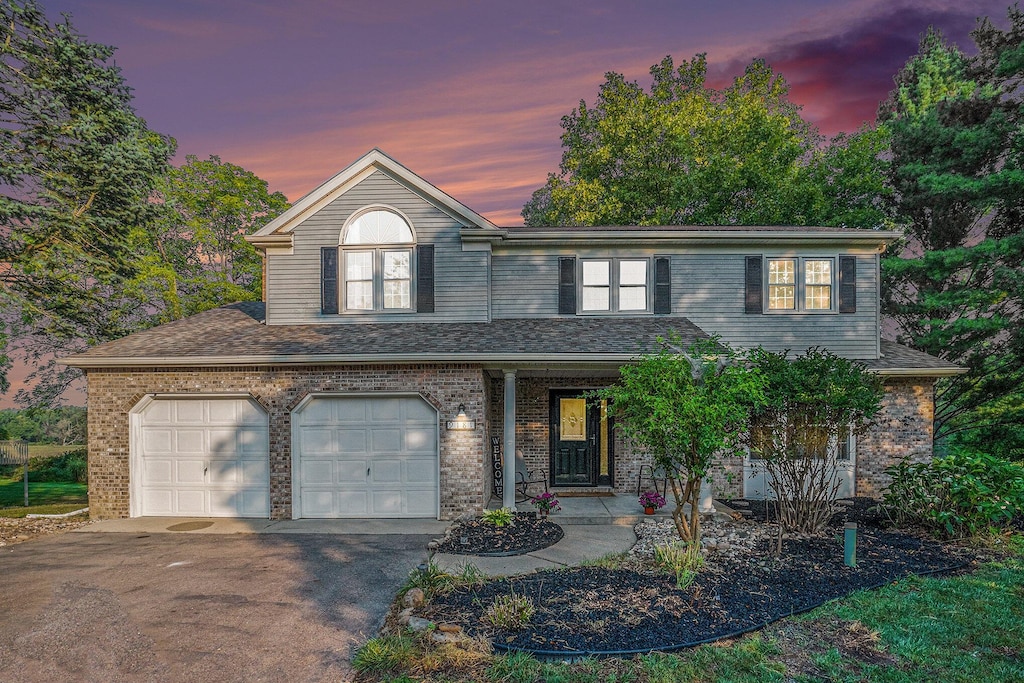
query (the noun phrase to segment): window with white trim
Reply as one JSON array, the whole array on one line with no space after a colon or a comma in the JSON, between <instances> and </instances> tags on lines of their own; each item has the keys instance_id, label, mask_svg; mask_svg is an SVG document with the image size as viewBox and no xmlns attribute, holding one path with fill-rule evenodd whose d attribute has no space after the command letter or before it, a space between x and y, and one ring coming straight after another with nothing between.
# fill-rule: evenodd
<instances>
[{"instance_id":1,"label":"window with white trim","mask_svg":"<svg viewBox=\"0 0 1024 683\"><path fill-rule=\"evenodd\" d=\"M622 258L609 259L581 259L580 295L580 312L587 313L643 312L650 310L649 286L650 278L650 259Z\"/></svg>"},{"instance_id":2,"label":"window with white trim","mask_svg":"<svg viewBox=\"0 0 1024 683\"><path fill-rule=\"evenodd\" d=\"M835 259L814 257L768 258L766 273L767 286L766 309L770 311L794 311L827 312L835 309Z\"/></svg>"},{"instance_id":3,"label":"window with white trim","mask_svg":"<svg viewBox=\"0 0 1024 683\"><path fill-rule=\"evenodd\" d=\"M346 226L342 239L341 254L342 305L345 311L411 311L413 307L412 275L415 240L411 227L398 213L384 209L371 209L359 215Z\"/></svg>"}]
</instances>

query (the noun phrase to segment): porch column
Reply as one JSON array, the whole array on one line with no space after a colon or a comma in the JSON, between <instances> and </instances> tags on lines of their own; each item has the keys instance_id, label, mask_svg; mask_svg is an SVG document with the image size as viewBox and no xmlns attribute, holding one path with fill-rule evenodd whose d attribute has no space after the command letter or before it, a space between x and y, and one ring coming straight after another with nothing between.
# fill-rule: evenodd
<instances>
[{"instance_id":1,"label":"porch column","mask_svg":"<svg viewBox=\"0 0 1024 683\"><path fill-rule=\"evenodd\" d=\"M515 510L515 487L516 475L515 464L516 442L515 430L516 422L516 370L504 370L504 421L503 425L504 443L503 484L503 507Z\"/></svg>"}]
</instances>

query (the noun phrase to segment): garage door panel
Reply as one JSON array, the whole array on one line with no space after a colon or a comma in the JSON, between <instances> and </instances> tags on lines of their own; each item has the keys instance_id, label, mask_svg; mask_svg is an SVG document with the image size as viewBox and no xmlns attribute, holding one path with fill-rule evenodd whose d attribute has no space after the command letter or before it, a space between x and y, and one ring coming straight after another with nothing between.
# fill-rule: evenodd
<instances>
[{"instance_id":1,"label":"garage door panel","mask_svg":"<svg viewBox=\"0 0 1024 683\"><path fill-rule=\"evenodd\" d=\"M416 484L420 485L429 483L432 484L435 480L436 463L433 459L421 458L411 458L406 461L406 472L404 480L409 484Z\"/></svg>"},{"instance_id":2,"label":"garage door panel","mask_svg":"<svg viewBox=\"0 0 1024 683\"><path fill-rule=\"evenodd\" d=\"M373 461L371 471L371 481L375 484L400 484L402 481L402 460L395 458L378 458Z\"/></svg>"},{"instance_id":3,"label":"garage door panel","mask_svg":"<svg viewBox=\"0 0 1024 683\"><path fill-rule=\"evenodd\" d=\"M174 461L174 476L171 483L184 484L203 484L205 477L205 461L201 460L188 460L179 458Z\"/></svg>"},{"instance_id":4,"label":"garage door panel","mask_svg":"<svg viewBox=\"0 0 1024 683\"><path fill-rule=\"evenodd\" d=\"M370 412L370 421L375 423L380 422L397 422L401 421L402 415L402 403L408 399L396 398L374 398L369 400Z\"/></svg>"},{"instance_id":5,"label":"garage door panel","mask_svg":"<svg viewBox=\"0 0 1024 683\"><path fill-rule=\"evenodd\" d=\"M173 433L173 452L178 453L205 454L207 441L204 430L177 427Z\"/></svg>"},{"instance_id":6,"label":"garage door panel","mask_svg":"<svg viewBox=\"0 0 1024 683\"><path fill-rule=\"evenodd\" d=\"M308 454L314 456L325 454L333 454L336 450L333 439L333 430L325 427L318 427L302 431L299 441L299 445L302 453Z\"/></svg>"},{"instance_id":7,"label":"garage door panel","mask_svg":"<svg viewBox=\"0 0 1024 683\"><path fill-rule=\"evenodd\" d=\"M371 446L374 453L386 452L395 453L401 451L401 435L402 433L400 429L386 429L376 428L372 431L371 440Z\"/></svg>"},{"instance_id":8,"label":"garage door panel","mask_svg":"<svg viewBox=\"0 0 1024 683\"><path fill-rule=\"evenodd\" d=\"M372 512L377 515L398 515L404 512L402 503L406 493L401 489L386 489L384 490L375 490L371 493L373 506Z\"/></svg>"},{"instance_id":9,"label":"garage door panel","mask_svg":"<svg viewBox=\"0 0 1024 683\"><path fill-rule=\"evenodd\" d=\"M147 492L142 513L144 515L163 516L172 514L174 509L174 495L172 490L168 489L152 489Z\"/></svg>"},{"instance_id":10,"label":"garage door panel","mask_svg":"<svg viewBox=\"0 0 1024 683\"><path fill-rule=\"evenodd\" d=\"M334 397L314 397L292 417L298 446L295 454L298 477L295 487L299 499L298 514L305 517L435 517L437 513L438 448L436 411L418 396L368 396ZM329 502L322 484L316 484L307 476L308 465L325 461L333 462L333 498ZM312 448L317 443L309 437L324 429L334 430L333 450ZM323 422L323 416L332 415L333 424ZM411 494L417 500L410 504Z\"/></svg>"},{"instance_id":11,"label":"garage door panel","mask_svg":"<svg viewBox=\"0 0 1024 683\"><path fill-rule=\"evenodd\" d=\"M175 489L174 494L176 508L172 514L187 516L205 516L210 513L208 511L208 499L206 491L199 490L179 489Z\"/></svg>"},{"instance_id":12,"label":"garage door panel","mask_svg":"<svg viewBox=\"0 0 1024 683\"><path fill-rule=\"evenodd\" d=\"M242 478L240 474L238 463L236 461L220 460L211 460L209 462L207 475L210 486L222 486L242 483Z\"/></svg>"},{"instance_id":13,"label":"garage door panel","mask_svg":"<svg viewBox=\"0 0 1024 683\"><path fill-rule=\"evenodd\" d=\"M435 514L437 504L436 495L433 489L427 490L422 490L410 489L406 498L406 507L407 513L411 515L425 516Z\"/></svg>"},{"instance_id":14,"label":"garage door panel","mask_svg":"<svg viewBox=\"0 0 1024 683\"><path fill-rule=\"evenodd\" d=\"M301 476L300 483L304 485L328 485L333 483L333 465L332 461L326 460L304 460L301 465Z\"/></svg>"},{"instance_id":15,"label":"garage door panel","mask_svg":"<svg viewBox=\"0 0 1024 683\"><path fill-rule=\"evenodd\" d=\"M149 428L143 431L142 440L142 446L146 453L151 454L167 454L175 452L175 439L173 430L169 428L165 429L159 429Z\"/></svg>"},{"instance_id":16,"label":"garage door panel","mask_svg":"<svg viewBox=\"0 0 1024 683\"><path fill-rule=\"evenodd\" d=\"M206 402L201 400L173 400L174 414L174 423L180 425L201 424L205 422L205 406Z\"/></svg>"},{"instance_id":17,"label":"garage door panel","mask_svg":"<svg viewBox=\"0 0 1024 683\"><path fill-rule=\"evenodd\" d=\"M366 459L358 459L354 460L338 460L333 462L337 473L337 483L342 484L357 484L364 485L367 478L367 471L371 467Z\"/></svg>"},{"instance_id":18,"label":"garage door panel","mask_svg":"<svg viewBox=\"0 0 1024 683\"><path fill-rule=\"evenodd\" d=\"M302 516L310 518L321 518L333 516L334 504L334 493L331 491L322 491L313 490L305 492L302 498Z\"/></svg>"},{"instance_id":19,"label":"garage door panel","mask_svg":"<svg viewBox=\"0 0 1024 683\"><path fill-rule=\"evenodd\" d=\"M269 469L269 460L244 460L239 462L238 467L242 482L248 485L255 485L260 486L265 482L269 482L270 474Z\"/></svg>"},{"instance_id":20,"label":"garage door panel","mask_svg":"<svg viewBox=\"0 0 1024 683\"><path fill-rule=\"evenodd\" d=\"M142 473L143 481L144 485L153 484L153 485L170 484L173 480L174 462L168 459L155 459L145 463Z\"/></svg>"},{"instance_id":21,"label":"garage door panel","mask_svg":"<svg viewBox=\"0 0 1024 683\"><path fill-rule=\"evenodd\" d=\"M360 455L370 452L367 446L369 442L366 429L337 429L335 432L337 439L337 446L336 451L347 454Z\"/></svg>"},{"instance_id":22,"label":"garage door panel","mask_svg":"<svg viewBox=\"0 0 1024 683\"><path fill-rule=\"evenodd\" d=\"M138 415L140 437L133 447L139 450L133 456L138 482L132 493L142 499L132 506L135 514L169 516L232 516L269 517L269 432L267 415L254 400L236 398L162 398L151 401Z\"/></svg>"},{"instance_id":23,"label":"garage door panel","mask_svg":"<svg viewBox=\"0 0 1024 683\"><path fill-rule=\"evenodd\" d=\"M256 427L244 427L237 430L237 452L242 457L256 458L263 459L269 452L268 434L266 430Z\"/></svg>"},{"instance_id":24,"label":"garage door panel","mask_svg":"<svg viewBox=\"0 0 1024 683\"><path fill-rule=\"evenodd\" d=\"M405 431L406 438L405 451L412 453L435 453L437 447L434 428L407 428Z\"/></svg>"}]
</instances>

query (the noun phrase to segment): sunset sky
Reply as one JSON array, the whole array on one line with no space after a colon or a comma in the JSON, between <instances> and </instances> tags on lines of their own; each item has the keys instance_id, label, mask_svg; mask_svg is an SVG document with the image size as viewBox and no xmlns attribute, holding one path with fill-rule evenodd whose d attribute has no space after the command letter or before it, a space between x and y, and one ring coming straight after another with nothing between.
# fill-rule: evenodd
<instances>
[{"instance_id":1,"label":"sunset sky","mask_svg":"<svg viewBox=\"0 0 1024 683\"><path fill-rule=\"evenodd\" d=\"M369 0L39 0L52 19L64 11L89 40L117 46L116 61L134 92L136 108L154 130L177 138L179 155L217 156L255 172L294 201L375 146L499 225L521 225L520 208L560 160L559 122L582 98L592 103L606 71L617 71L647 86L650 66L670 54L679 62L706 51L713 83L721 84L737 75L752 58L763 57L791 83L791 98L825 134L853 130L874 118L878 104L892 87L892 76L915 51L921 33L932 24L966 49L978 16L988 16L1005 26L1008 0L779 0L756 2L733 0L563 1ZM14 373L11 396L17 388L20 373Z\"/></svg>"}]
</instances>

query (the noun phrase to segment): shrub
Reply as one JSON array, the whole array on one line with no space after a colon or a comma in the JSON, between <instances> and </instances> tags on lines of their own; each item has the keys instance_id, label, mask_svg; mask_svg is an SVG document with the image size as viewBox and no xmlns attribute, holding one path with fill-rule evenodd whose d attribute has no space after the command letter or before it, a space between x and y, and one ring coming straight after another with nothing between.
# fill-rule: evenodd
<instances>
[{"instance_id":1,"label":"shrub","mask_svg":"<svg viewBox=\"0 0 1024 683\"><path fill-rule=\"evenodd\" d=\"M499 509L484 510L482 514L482 520L497 527L502 527L513 523L514 517L512 510L508 508L497 508Z\"/></svg>"},{"instance_id":2,"label":"shrub","mask_svg":"<svg viewBox=\"0 0 1024 683\"><path fill-rule=\"evenodd\" d=\"M677 588L685 589L692 583L697 573L703 565L704 561L699 542L681 543L657 544L654 549L654 561L656 565L676 575Z\"/></svg>"},{"instance_id":3,"label":"shrub","mask_svg":"<svg viewBox=\"0 0 1024 683\"><path fill-rule=\"evenodd\" d=\"M940 535L953 538L977 535L991 528L1006 528L1017 514L1024 514L1024 467L990 455L963 451L925 463L900 463L885 470L893 479L883 499L883 507L891 519L899 524L915 524L927 528Z\"/></svg>"},{"instance_id":4,"label":"shrub","mask_svg":"<svg viewBox=\"0 0 1024 683\"><path fill-rule=\"evenodd\" d=\"M43 482L68 482L87 483L87 450L83 448L69 451L55 457L37 458L31 458L29 462L29 475L30 481Z\"/></svg>"},{"instance_id":5,"label":"shrub","mask_svg":"<svg viewBox=\"0 0 1024 683\"><path fill-rule=\"evenodd\" d=\"M520 630L528 623L535 613L535 608L531 599L525 596L517 595L513 592L507 595L498 595L486 610L483 618L485 622L493 626L507 630Z\"/></svg>"}]
</instances>

